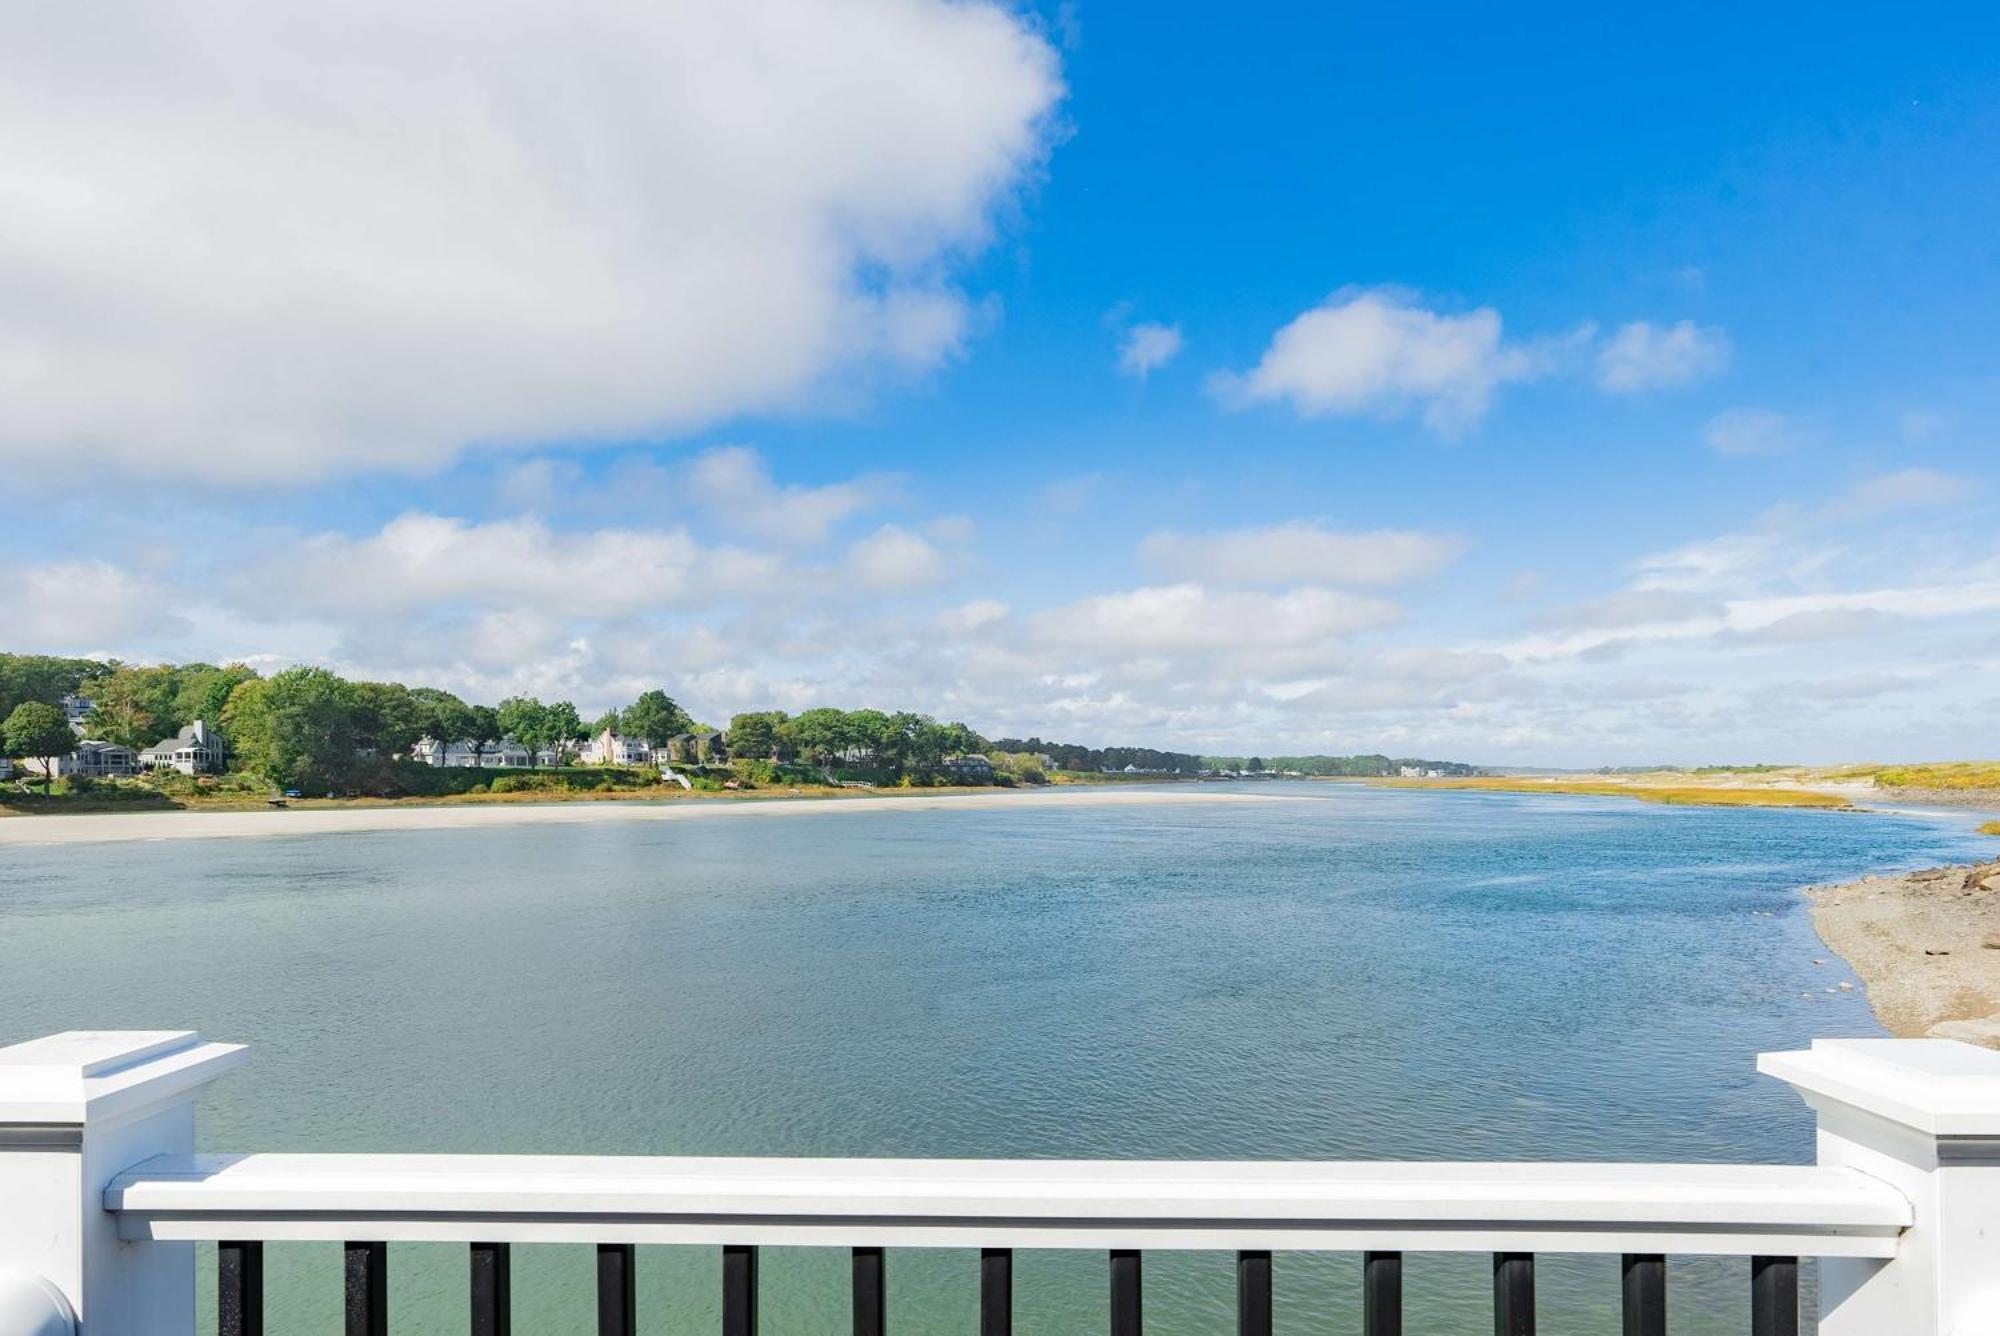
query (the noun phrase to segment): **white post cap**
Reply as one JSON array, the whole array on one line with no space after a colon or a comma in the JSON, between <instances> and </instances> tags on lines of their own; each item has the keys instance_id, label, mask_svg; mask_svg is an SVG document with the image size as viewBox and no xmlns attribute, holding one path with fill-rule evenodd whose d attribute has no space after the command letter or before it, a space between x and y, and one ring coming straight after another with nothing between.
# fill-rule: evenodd
<instances>
[{"instance_id":1,"label":"white post cap","mask_svg":"<svg viewBox=\"0 0 2000 1336\"><path fill-rule=\"evenodd\" d=\"M0 1049L0 1125L81 1126L135 1113L194 1090L248 1059L246 1046L204 1042L195 1031L67 1031Z\"/></svg>"},{"instance_id":2,"label":"white post cap","mask_svg":"<svg viewBox=\"0 0 2000 1336\"><path fill-rule=\"evenodd\" d=\"M1828 1102L1846 1105L1931 1137L1943 1139L2000 1137L2000 1052L1945 1039L1842 1039L1816 1039L1809 1050L1766 1053L1758 1058L1758 1071L1790 1083L1817 1108Z\"/></svg>"}]
</instances>

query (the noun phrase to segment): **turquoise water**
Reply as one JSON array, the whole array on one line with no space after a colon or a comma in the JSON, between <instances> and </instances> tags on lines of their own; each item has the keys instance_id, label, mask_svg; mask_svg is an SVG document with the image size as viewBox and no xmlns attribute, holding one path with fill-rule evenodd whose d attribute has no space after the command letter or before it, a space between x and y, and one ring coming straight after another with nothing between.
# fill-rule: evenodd
<instances>
[{"instance_id":1,"label":"turquoise water","mask_svg":"<svg viewBox=\"0 0 2000 1336\"><path fill-rule=\"evenodd\" d=\"M62 1028L188 1028L254 1045L252 1065L213 1088L201 1112L205 1148L810 1155L1809 1160L1811 1121L1793 1095L1753 1071L1754 1054L1826 1035L1879 1033L1859 993L1825 992L1850 974L1817 941L1796 887L1874 869L1968 859L1981 847L1965 822L1866 814L1656 807L1614 800L1264 784L1286 803L814 813L778 817L0 850L0 1043ZM1102 1332L1106 1299L1101 1257L1032 1253L1017 1260L1019 1331ZM836 1333L846 1324L843 1254L767 1249L762 1272L766 1333ZM904 1334L973 1331L976 1259L966 1252L891 1254L892 1322ZM1173 1334L1233 1330L1229 1257L1148 1256L1148 1331ZM719 1261L710 1250L641 1249L644 1331L714 1331ZM1317 1334L1358 1330L1358 1266L1350 1255L1278 1259L1280 1329ZM586 1248L516 1248L517 1316L528 1333L588 1332ZM1411 1257L1405 1278L1412 1332L1490 1331L1484 1258ZM399 1333L464 1330L463 1250L392 1248L393 1317ZM300 1244L270 1250L275 1332L337 1330L338 1250ZM1616 1298L1615 1259L1547 1259L1541 1269L1543 1332L1604 1332ZM1746 1266L1692 1262L1671 1267L1676 1333L1747 1330Z\"/></svg>"}]
</instances>

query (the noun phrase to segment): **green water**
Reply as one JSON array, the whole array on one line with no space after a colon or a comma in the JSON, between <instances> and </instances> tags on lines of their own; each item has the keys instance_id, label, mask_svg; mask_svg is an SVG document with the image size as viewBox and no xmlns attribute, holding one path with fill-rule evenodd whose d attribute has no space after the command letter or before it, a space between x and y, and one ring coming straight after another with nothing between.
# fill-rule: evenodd
<instances>
[{"instance_id":1,"label":"green water","mask_svg":"<svg viewBox=\"0 0 2000 1336\"><path fill-rule=\"evenodd\" d=\"M201 1112L204 1148L780 1155L1809 1160L1811 1120L1789 1091L1753 1073L1753 1055L1822 1035L1878 1033L1859 994L1823 991L1848 975L1819 945L1795 888L1807 882L1973 856L1969 823L1841 813L1666 808L1603 800L1265 785L1298 801L1254 805L938 810L0 850L0 1042L63 1028L188 1028L254 1045L252 1065L213 1088ZM1018 1332L1102 1332L1107 1286L1100 1256L1026 1252L1017 1259ZM890 1254L891 1324L906 1336L974 1331L976 1256L909 1251ZM841 1333L847 1320L844 1253L772 1249L762 1257L765 1333ZM1146 1260L1147 1331L1165 1336L1233 1331L1231 1258L1157 1253ZM588 1248L515 1248L517 1331L593 1332ZM708 1249L641 1249L642 1331L717 1330L719 1257ZM1490 1330L1484 1257L1411 1256L1405 1273L1410 1332L1430 1336ZM465 1257L458 1247L392 1248L392 1323L409 1334L465 1330ZM1334 1255L1278 1258L1280 1331L1358 1332L1359 1263ZM273 1332L338 1331L338 1248L300 1245L269 1250ZM1539 1271L1543 1333L1615 1331L1616 1259L1545 1258ZM1747 1266L1689 1261L1670 1268L1676 1336L1747 1330Z\"/></svg>"}]
</instances>

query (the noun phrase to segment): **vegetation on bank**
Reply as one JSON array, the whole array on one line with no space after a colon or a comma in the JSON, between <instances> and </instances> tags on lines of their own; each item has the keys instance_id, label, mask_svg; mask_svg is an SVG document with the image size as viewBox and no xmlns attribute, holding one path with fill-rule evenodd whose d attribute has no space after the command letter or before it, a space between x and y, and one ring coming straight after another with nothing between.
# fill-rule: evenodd
<instances>
[{"instance_id":1,"label":"vegetation on bank","mask_svg":"<svg viewBox=\"0 0 2000 1336\"><path fill-rule=\"evenodd\" d=\"M1953 763L1912 764L1859 768L1841 773L1842 777L1871 778L1879 787L1947 791L1978 790L2000 790L2000 762L1957 762Z\"/></svg>"},{"instance_id":2,"label":"vegetation on bank","mask_svg":"<svg viewBox=\"0 0 2000 1336\"><path fill-rule=\"evenodd\" d=\"M1991 836L2000 836L2000 821L1989 821L1976 828L1976 833Z\"/></svg>"},{"instance_id":3,"label":"vegetation on bank","mask_svg":"<svg viewBox=\"0 0 2000 1336\"><path fill-rule=\"evenodd\" d=\"M1498 776L1449 779L1382 779L1375 782L1383 786L1481 790L1502 792L1621 797L1669 805L1754 806L1837 809L1852 806L1846 799L1838 795L1796 789L1683 785L1656 785L1579 780L1547 780Z\"/></svg>"}]
</instances>

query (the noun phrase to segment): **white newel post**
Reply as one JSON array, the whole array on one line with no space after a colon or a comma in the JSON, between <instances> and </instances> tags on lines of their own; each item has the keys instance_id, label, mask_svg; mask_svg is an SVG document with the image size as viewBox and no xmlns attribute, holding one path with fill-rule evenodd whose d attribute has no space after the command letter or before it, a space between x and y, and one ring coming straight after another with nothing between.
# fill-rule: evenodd
<instances>
[{"instance_id":1,"label":"white newel post","mask_svg":"<svg viewBox=\"0 0 2000 1336\"><path fill-rule=\"evenodd\" d=\"M2000 1331L2000 1053L1948 1040L1838 1039L1815 1041L1810 1051L1764 1054L1758 1068L1793 1085L1818 1115L1818 1161L1870 1174L1895 1186L1911 1201L1915 1218L1893 1260L1826 1259L1821 1262L1821 1336L1985 1336Z\"/></svg>"},{"instance_id":2,"label":"white newel post","mask_svg":"<svg viewBox=\"0 0 2000 1336\"><path fill-rule=\"evenodd\" d=\"M204 1086L248 1056L243 1046L203 1042L193 1031L76 1031L0 1048L0 1336L54 1336L72 1329L90 1336L191 1336L194 1318L194 1253L190 1243L121 1242L103 1200L105 1185L119 1172L155 1155L194 1152L194 1102Z\"/></svg>"}]
</instances>

